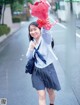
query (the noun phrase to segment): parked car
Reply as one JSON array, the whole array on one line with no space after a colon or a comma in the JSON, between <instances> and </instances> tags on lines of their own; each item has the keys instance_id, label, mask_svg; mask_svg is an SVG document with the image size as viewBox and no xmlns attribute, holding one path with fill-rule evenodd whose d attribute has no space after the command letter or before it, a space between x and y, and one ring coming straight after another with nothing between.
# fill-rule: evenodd
<instances>
[{"instance_id":1,"label":"parked car","mask_svg":"<svg viewBox=\"0 0 80 105\"><path fill-rule=\"evenodd\" d=\"M12 15L19 15L23 13L23 12L16 11L12 13L14 14Z\"/></svg>"}]
</instances>

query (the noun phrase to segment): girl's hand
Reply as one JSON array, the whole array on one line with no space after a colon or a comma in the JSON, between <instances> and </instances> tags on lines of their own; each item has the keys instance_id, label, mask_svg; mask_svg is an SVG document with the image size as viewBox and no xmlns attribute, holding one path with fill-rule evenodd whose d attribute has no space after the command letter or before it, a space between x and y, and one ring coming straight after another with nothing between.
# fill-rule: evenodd
<instances>
[{"instance_id":1,"label":"girl's hand","mask_svg":"<svg viewBox=\"0 0 80 105\"><path fill-rule=\"evenodd\" d=\"M49 18L48 18L44 21L46 22L43 28L47 29L45 30L50 30L52 26L52 25L49 20Z\"/></svg>"},{"instance_id":2,"label":"girl's hand","mask_svg":"<svg viewBox=\"0 0 80 105\"><path fill-rule=\"evenodd\" d=\"M31 41L29 45L29 49L32 50L33 50L36 45L36 43L32 41Z\"/></svg>"}]
</instances>

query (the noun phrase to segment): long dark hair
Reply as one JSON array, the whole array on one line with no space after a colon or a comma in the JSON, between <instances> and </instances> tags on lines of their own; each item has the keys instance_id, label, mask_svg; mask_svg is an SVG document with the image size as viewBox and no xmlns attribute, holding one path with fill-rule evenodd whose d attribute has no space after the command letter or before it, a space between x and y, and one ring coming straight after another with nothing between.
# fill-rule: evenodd
<instances>
[{"instance_id":1,"label":"long dark hair","mask_svg":"<svg viewBox=\"0 0 80 105\"><path fill-rule=\"evenodd\" d=\"M33 25L37 27L41 30L42 29L38 27L38 23L37 22L34 22L30 23L30 24L28 28L29 32L29 41L33 40L33 38L30 34L30 26ZM53 49L54 45L54 39L52 38L51 46Z\"/></svg>"}]
</instances>

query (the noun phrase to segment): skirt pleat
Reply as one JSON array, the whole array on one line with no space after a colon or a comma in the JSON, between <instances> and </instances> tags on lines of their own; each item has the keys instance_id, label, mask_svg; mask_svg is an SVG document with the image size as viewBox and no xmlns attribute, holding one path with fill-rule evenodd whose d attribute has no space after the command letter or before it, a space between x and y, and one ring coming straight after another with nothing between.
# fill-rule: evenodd
<instances>
[{"instance_id":1,"label":"skirt pleat","mask_svg":"<svg viewBox=\"0 0 80 105\"><path fill-rule=\"evenodd\" d=\"M48 65L48 66L44 68L40 68L34 67L34 70L32 76L32 81L33 87L37 89L38 90L42 90L46 88L50 88L49 89L51 88L58 91L58 90L62 89L61 88L57 75L54 67L53 64L52 64Z\"/></svg>"}]
</instances>

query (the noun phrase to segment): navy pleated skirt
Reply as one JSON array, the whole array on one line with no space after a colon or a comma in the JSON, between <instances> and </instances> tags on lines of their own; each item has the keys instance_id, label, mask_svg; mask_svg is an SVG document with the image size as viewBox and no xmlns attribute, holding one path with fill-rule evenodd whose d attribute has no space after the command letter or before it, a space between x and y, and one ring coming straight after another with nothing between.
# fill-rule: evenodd
<instances>
[{"instance_id":1,"label":"navy pleated skirt","mask_svg":"<svg viewBox=\"0 0 80 105\"><path fill-rule=\"evenodd\" d=\"M44 90L46 88L57 90L57 91L61 89L59 81L54 67L53 64L52 64L48 65L48 66L44 68L40 68L34 67L34 70L32 76L32 84L35 89L40 90Z\"/></svg>"}]
</instances>

